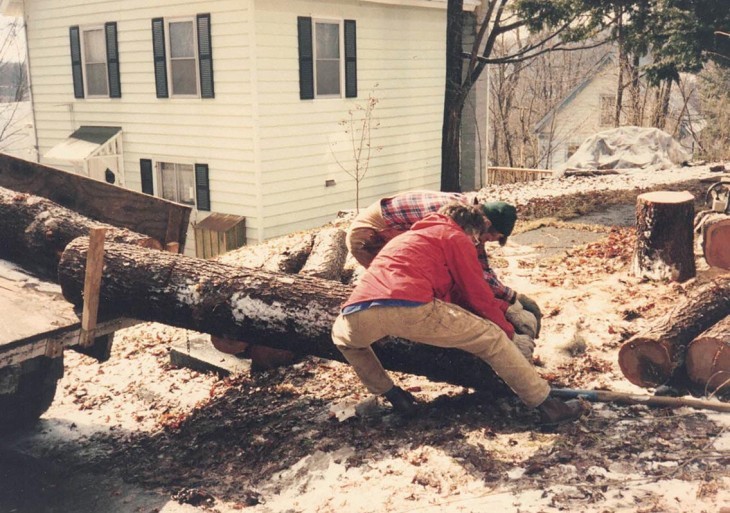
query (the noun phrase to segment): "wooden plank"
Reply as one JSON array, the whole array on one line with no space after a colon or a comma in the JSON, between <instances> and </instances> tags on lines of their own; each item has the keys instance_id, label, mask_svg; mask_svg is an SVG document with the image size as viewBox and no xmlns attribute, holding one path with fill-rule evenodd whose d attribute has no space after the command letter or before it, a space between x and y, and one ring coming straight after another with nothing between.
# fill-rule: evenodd
<instances>
[{"instance_id":1,"label":"wooden plank","mask_svg":"<svg viewBox=\"0 0 730 513\"><path fill-rule=\"evenodd\" d=\"M0 186L20 192L24 192L44 197L87 217L153 237L162 243L177 242L184 248L191 207L130 190L114 185L0 153Z\"/></svg>"},{"instance_id":2,"label":"wooden plank","mask_svg":"<svg viewBox=\"0 0 730 513\"><path fill-rule=\"evenodd\" d=\"M82 326L79 343L82 346L88 346L93 343L95 336L94 336L97 320L99 301L99 296L104 257L104 240L106 228L95 228L90 231L90 236L89 249L87 253L85 278L84 285L84 300L82 314Z\"/></svg>"}]
</instances>

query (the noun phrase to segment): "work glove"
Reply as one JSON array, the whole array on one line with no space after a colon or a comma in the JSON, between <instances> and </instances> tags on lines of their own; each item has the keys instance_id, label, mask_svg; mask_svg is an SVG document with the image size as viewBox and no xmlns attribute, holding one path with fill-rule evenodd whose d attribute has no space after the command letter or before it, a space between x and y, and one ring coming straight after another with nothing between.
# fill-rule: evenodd
<instances>
[{"instance_id":1,"label":"work glove","mask_svg":"<svg viewBox=\"0 0 730 513\"><path fill-rule=\"evenodd\" d=\"M517 301L509 307L505 313L506 319L514 326L516 333L527 335L531 338L536 338L538 327L538 322L535 316L524 308L520 302Z\"/></svg>"},{"instance_id":2,"label":"work glove","mask_svg":"<svg viewBox=\"0 0 730 513\"><path fill-rule=\"evenodd\" d=\"M516 333L513 337L513 342L528 361L532 361L535 344L534 340L529 335L521 334Z\"/></svg>"},{"instance_id":3,"label":"work glove","mask_svg":"<svg viewBox=\"0 0 730 513\"><path fill-rule=\"evenodd\" d=\"M531 313L535 317L537 321L537 325L534 338L538 338L540 333L541 327L541 322L542 314L540 309L538 305L534 300L527 296L523 294L517 294L516 298L516 302L519 301L525 310Z\"/></svg>"}]
</instances>

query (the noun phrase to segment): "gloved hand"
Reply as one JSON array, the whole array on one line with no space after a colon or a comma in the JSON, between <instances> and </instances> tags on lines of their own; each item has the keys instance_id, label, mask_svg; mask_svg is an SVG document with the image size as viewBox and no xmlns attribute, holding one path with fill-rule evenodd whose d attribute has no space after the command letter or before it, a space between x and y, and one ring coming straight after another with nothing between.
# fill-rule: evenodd
<instances>
[{"instance_id":1,"label":"gloved hand","mask_svg":"<svg viewBox=\"0 0 730 513\"><path fill-rule=\"evenodd\" d=\"M523 294L518 293L516 298L516 302L519 301L525 310L526 310L534 315L537 321L537 325L534 338L538 338L540 333L541 327L541 322L542 314L540 309L538 305L534 300L527 296Z\"/></svg>"},{"instance_id":2,"label":"gloved hand","mask_svg":"<svg viewBox=\"0 0 730 513\"><path fill-rule=\"evenodd\" d=\"M529 335L521 334L516 333L513 338L513 342L528 361L532 361L533 354L535 347L535 342Z\"/></svg>"},{"instance_id":3,"label":"gloved hand","mask_svg":"<svg viewBox=\"0 0 730 513\"><path fill-rule=\"evenodd\" d=\"M526 310L525 310L520 302L516 301L513 305L510 306L505 313L506 319L514 326L516 333L527 335L532 338L536 337L538 327L538 323L536 317Z\"/></svg>"}]
</instances>

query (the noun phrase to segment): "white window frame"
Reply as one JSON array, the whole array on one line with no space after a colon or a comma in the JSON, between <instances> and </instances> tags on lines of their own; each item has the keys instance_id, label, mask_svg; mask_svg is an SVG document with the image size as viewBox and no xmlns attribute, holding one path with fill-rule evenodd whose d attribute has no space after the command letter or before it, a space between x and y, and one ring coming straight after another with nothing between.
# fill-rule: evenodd
<instances>
[{"instance_id":1,"label":"white window frame","mask_svg":"<svg viewBox=\"0 0 730 513\"><path fill-rule=\"evenodd\" d=\"M106 43L106 33L104 25L94 26L89 26L79 27L79 40L84 88L86 98L90 99L99 98L110 98L109 70L108 55ZM104 45L104 60L100 62L88 62L86 52L86 33L97 30L101 32ZM88 80L89 76L87 65L92 64L103 64L106 70L104 76L106 84L106 94L91 94Z\"/></svg>"},{"instance_id":2,"label":"white window frame","mask_svg":"<svg viewBox=\"0 0 730 513\"><path fill-rule=\"evenodd\" d=\"M189 205L196 209L197 203L195 184L195 164L183 162L161 161L155 161L155 179L157 183L157 195L161 198L176 202L185 205ZM187 166L191 168L192 180L192 203L180 200L180 166ZM164 182L162 174L162 169L163 165L169 165L174 166L175 180L175 198L169 198L164 195Z\"/></svg>"},{"instance_id":3,"label":"white window frame","mask_svg":"<svg viewBox=\"0 0 730 513\"><path fill-rule=\"evenodd\" d=\"M166 60L169 98L200 98L199 57L197 28L196 19L193 15L192 17L187 17L164 19L165 27L165 38ZM189 22L192 27L193 41L194 65L195 75L194 79L196 94L175 94L173 87L174 80L172 66L173 59L171 49L171 37L170 24L182 22Z\"/></svg>"},{"instance_id":4,"label":"white window frame","mask_svg":"<svg viewBox=\"0 0 730 513\"><path fill-rule=\"evenodd\" d=\"M312 41L313 81L314 95L315 99L320 98L343 98L345 94L345 76L344 19L337 20L333 19L317 18L312 18ZM319 60L317 54L317 23L329 24L338 26L339 62L339 94L318 94L317 64Z\"/></svg>"}]
</instances>

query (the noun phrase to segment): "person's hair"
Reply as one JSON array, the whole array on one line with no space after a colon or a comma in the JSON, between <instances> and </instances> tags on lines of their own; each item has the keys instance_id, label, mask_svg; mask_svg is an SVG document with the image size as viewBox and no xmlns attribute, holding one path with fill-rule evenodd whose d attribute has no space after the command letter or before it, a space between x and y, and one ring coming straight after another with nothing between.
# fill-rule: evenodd
<instances>
[{"instance_id":1,"label":"person's hair","mask_svg":"<svg viewBox=\"0 0 730 513\"><path fill-rule=\"evenodd\" d=\"M437 212L450 218L469 235L478 237L485 228L485 219L480 206L468 205L458 202L454 202L443 206Z\"/></svg>"}]
</instances>

